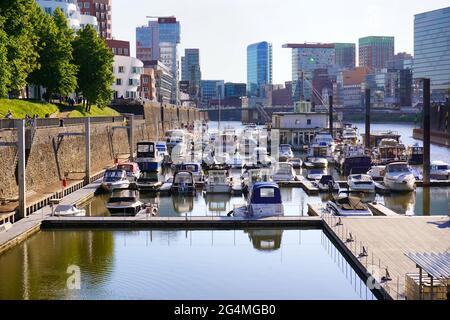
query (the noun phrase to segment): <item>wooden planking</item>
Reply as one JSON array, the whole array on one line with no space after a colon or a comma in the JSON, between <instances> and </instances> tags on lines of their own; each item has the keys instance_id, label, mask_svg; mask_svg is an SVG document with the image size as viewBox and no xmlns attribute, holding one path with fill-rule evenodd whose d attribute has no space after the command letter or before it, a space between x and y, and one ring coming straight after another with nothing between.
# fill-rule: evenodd
<instances>
[{"instance_id":1,"label":"wooden planking","mask_svg":"<svg viewBox=\"0 0 450 320\"><path fill-rule=\"evenodd\" d=\"M341 228L345 228L346 232L352 232L353 237L356 239L358 249L362 243L368 250L369 254L368 260L371 264L371 254L375 256L374 263L377 266L380 258L382 267L388 267L392 281L388 282L392 290L391 292L393 299L397 298L396 292L397 288L397 279L399 279L399 298L404 297L405 291L405 275L408 273L413 273L417 272L416 266L405 254L410 252L433 253L447 252L450 244L450 223L448 217L439 216L429 217L407 217L401 216L397 217L389 216L388 217L348 218L341 218L343 225L342 227L337 227L332 223L328 223L334 231L336 235L340 235ZM347 245L354 248L354 243Z\"/></svg>"}]
</instances>

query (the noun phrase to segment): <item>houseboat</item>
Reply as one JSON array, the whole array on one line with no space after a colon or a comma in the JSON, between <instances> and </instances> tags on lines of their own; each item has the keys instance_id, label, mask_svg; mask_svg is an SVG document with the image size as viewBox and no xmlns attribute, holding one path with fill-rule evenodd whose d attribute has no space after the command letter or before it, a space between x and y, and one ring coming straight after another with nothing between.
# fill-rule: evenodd
<instances>
[{"instance_id":1,"label":"houseboat","mask_svg":"<svg viewBox=\"0 0 450 320\"><path fill-rule=\"evenodd\" d=\"M383 139L392 139L400 143L400 140L401 136L397 131L389 130L377 130L379 131L374 131L370 133L370 143L371 147L378 147L380 143ZM361 134L362 141L362 145L365 145L365 141L366 141L365 137L365 133Z\"/></svg>"},{"instance_id":2,"label":"houseboat","mask_svg":"<svg viewBox=\"0 0 450 320\"><path fill-rule=\"evenodd\" d=\"M379 165L384 165L393 162L408 162L408 157L405 145L401 143L394 139L384 139L380 141L378 146L373 149L373 162Z\"/></svg>"},{"instance_id":3,"label":"houseboat","mask_svg":"<svg viewBox=\"0 0 450 320\"><path fill-rule=\"evenodd\" d=\"M110 170L106 170L102 181L101 186L104 190L111 192L117 189L125 189L129 188L130 184L130 182L127 177L127 174L125 170L113 169L108 169Z\"/></svg>"}]
</instances>

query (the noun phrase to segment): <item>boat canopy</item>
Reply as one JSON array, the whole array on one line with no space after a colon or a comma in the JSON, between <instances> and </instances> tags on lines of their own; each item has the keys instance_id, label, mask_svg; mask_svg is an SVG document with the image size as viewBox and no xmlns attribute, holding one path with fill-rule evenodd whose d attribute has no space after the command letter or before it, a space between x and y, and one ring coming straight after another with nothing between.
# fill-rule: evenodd
<instances>
[{"instance_id":1,"label":"boat canopy","mask_svg":"<svg viewBox=\"0 0 450 320\"><path fill-rule=\"evenodd\" d=\"M251 197L251 204L281 204L281 194L280 189L276 183L264 182L256 183L253 187Z\"/></svg>"},{"instance_id":2,"label":"boat canopy","mask_svg":"<svg viewBox=\"0 0 450 320\"><path fill-rule=\"evenodd\" d=\"M200 172L201 170L201 165L198 163L183 163L185 164L181 164L179 168L182 170L193 172Z\"/></svg>"},{"instance_id":3,"label":"boat canopy","mask_svg":"<svg viewBox=\"0 0 450 320\"><path fill-rule=\"evenodd\" d=\"M173 183L176 184L183 184L181 183L192 184L193 182L193 176L191 172L189 171L180 171L175 174Z\"/></svg>"},{"instance_id":4,"label":"boat canopy","mask_svg":"<svg viewBox=\"0 0 450 320\"><path fill-rule=\"evenodd\" d=\"M334 183L334 178L330 175L325 175L320 179L319 183L325 185L329 183L330 182Z\"/></svg>"},{"instance_id":5,"label":"boat canopy","mask_svg":"<svg viewBox=\"0 0 450 320\"><path fill-rule=\"evenodd\" d=\"M344 198L340 198L332 200L334 202L338 205L344 210L366 210L368 209L367 205L362 202L361 199L354 197L342 197Z\"/></svg>"}]
</instances>

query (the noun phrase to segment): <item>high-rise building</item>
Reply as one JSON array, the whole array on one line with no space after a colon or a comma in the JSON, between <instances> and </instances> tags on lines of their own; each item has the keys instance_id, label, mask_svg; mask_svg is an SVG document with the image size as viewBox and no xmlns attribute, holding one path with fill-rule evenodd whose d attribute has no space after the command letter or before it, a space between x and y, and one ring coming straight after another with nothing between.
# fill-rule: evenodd
<instances>
[{"instance_id":1,"label":"high-rise building","mask_svg":"<svg viewBox=\"0 0 450 320\"><path fill-rule=\"evenodd\" d=\"M82 14L90 15L96 17L98 21L99 31L99 35L104 38L108 39L112 38L112 0L77 0L78 4L81 10Z\"/></svg>"},{"instance_id":2,"label":"high-rise building","mask_svg":"<svg viewBox=\"0 0 450 320\"><path fill-rule=\"evenodd\" d=\"M153 60L149 61L144 61L144 74L151 74L150 68L151 70L152 68L155 79L156 100L161 103L168 104L166 103L171 103L173 84L174 79L170 69L165 65L158 60Z\"/></svg>"},{"instance_id":3,"label":"high-rise building","mask_svg":"<svg viewBox=\"0 0 450 320\"><path fill-rule=\"evenodd\" d=\"M319 69L326 69L333 68L335 63L335 44L307 43L302 44L287 44L283 45L283 48L292 48L292 90L293 102L305 100L311 101L313 95L322 95L313 88L313 82L314 70Z\"/></svg>"},{"instance_id":4,"label":"high-rise building","mask_svg":"<svg viewBox=\"0 0 450 320\"><path fill-rule=\"evenodd\" d=\"M446 93L450 86L450 7L440 9L415 15L414 24L414 79L427 78L431 79L432 100L444 100Z\"/></svg>"},{"instance_id":5,"label":"high-rise building","mask_svg":"<svg viewBox=\"0 0 450 320\"><path fill-rule=\"evenodd\" d=\"M224 80L202 80L201 83L201 104L204 106L208 106L209 100L216 99L224 99Z\"/></svg>"},{"instance_id":6,"label":"high-rise building","mask_svg":"<svg viewBox=\"0 0 450 320\"><path fill-rule=\"evenodd\" d=\"M200 90L201 78L200 58L199 49L185 49L185 55L181 59L181 81L189 81L189 88L188 92L191 98L191 99L195 100L199 95Z\"/></svg>"},{"instance_id":7,"label":"high-rise building","mask_svg":"<svg viewBox=\"0 0 450 320\"><path fill-rule=\"evenodd\" d=\"M107 39L106 42L109 48L110 48L114 55L129 56L130 56L130 45L129 41L118 40L114 39Z\"/></svg>"},{"instance_id":8,"label":"high-rise building","mask_svg":"<svg viewBox=\"0 0 450 320\"><path fill-rule=\"evenodd\" d=\"M173 76L173 84L171 103L176 104L178 103L178 98L179 64L179 51L178 46L180 42L180 24L175 17L159 17L158 19L149 21L147 26L137 27L136 30L136 57L144 62L148 61L159 60L170 69Z\"/></svg>"},{"instance_id":9,"label":"high-rise building","mask_svg":"<svg viewBox=\"0 0 450 320\"><path fill-rule=\"evenodd\" d=\"M403 53L399 53L395 54L393 60L387 62L388 66L386 66L390 69L402 70L407 69L412 69L413 65L413 59L412 55L405 52L401 52Z\"/></svg>"},{"instance_id":10,"label":"high-rise building","mask_svg":"<svg viewBox=\"0 0 450 320\"><path fill-rule=\"evenodd\" d=\"M345 69L351 69L355 68L356 62L356 45L353 43L335 43L335 63L338 68Z\"/></svg>"},{"instance_id":11,"label":"high-rise building","mask_svg":"<svg viewBox=\"0 0 450 320\"><path fill-rule=\"evenodd\" d=\"M225 83L225 98L243 97L247 95L247 85L244 83L234 83L229 82Z\"/></svg>"},{"instance_id":12,"label":"high-rise building","mask_svg":"<svg viewBox=\"0 0 450 320\"><path fill-rule=\"evenodd\" d=\"M265 85L272 84L272 44L265 42L260 42L247 46L247 93L249 97L258 97L260 93L261 86Z\"/></svg>"},{"instance_id":13,"label":"high-rise building","mask_svg":"<svg viewBox=\"0 0 450 320\"><path fill-rule=\"evenodd\" d=\"M48 14L53 15L56 8L60 8L64 13L67 19L69 25L73 30L77 31L87 25L91 25L95 30L99 31L99 25L98 21L96 17L88 14L84 14L80 7L75 0L68 0L64 1L58 0L36 0L37 4Z\"/></svg>"},{"instance_id":14,"label":"high-rise building","mask_svg":"<svg viewBox=\"0 0 450 320\"><path fill-rule=\"evenodd\" d=\"M369 67L374 69L378 69L387 68L388 61L392 61L394 57L394 53L395 45L394 37L376 36L368 36L370 37L359 38L359 67Z\"/></svg>"},{"instance_id":15,"label":"high-rise building","mask_svg":"<svg viewBox=\"0 0 450 320\"><path fill-rule=\"evenodd\" d=\"M360 107L362 103L363 86L367 75L369 71L369 67L357 67L351 70L346 70L339 73L337 79L337 92L334 103L337 104L342 105L345 107Z\"/></svg>"}]
</instances>

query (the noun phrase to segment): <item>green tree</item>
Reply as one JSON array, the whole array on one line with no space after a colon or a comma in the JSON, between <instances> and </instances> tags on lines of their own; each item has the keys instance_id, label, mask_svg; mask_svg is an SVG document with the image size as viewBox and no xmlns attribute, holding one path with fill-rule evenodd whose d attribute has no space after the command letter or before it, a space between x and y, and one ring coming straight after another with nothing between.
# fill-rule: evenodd
<instances>
[{"instance_id":1,"label":"green tree","mask_svg":"<svg viewBox=\"0 0 450 320\"><path fill-rule=\"evenodd\" d=\"M74 56L75 63L78 68L77 80L78 84L78 92L82 93L86 109L89 113L91 104L96 104L101 107L108 105L112 99L112 91L111 87L115 78L112 72L114 57L111 51L107 46L105 41L99 37L96 31L89 25L78 32L77 36L73 42Z\"/></svg>"},{"instance_id":2,"label":"green tree","mask_svg":"<svg viewBox=\"0 0 450 320\"><path fill-rule=\"evenodd\" d=\"M7 95L11 77L10 69L7 57L8 53L7 42L8 44L8 38L6 33L3 29L4 18L0 17L0 99Z\"/></svg>"},{"instance_id":3,"label":"green tree","mask_svg":"<svg viewBox=\"0 0 450 320\"><path fill-rule=\"evenodd\" d=\"M47 96L50 101L53 94L58 94L64 96L74 93L77 85L76 76L77 68L73 61L73 54L72 43L74 36L73 32L69 27L64 14L58 7L54 13L53 17L46 14L41 10L36 19L36 27L40 42L40 46L38 49L39 59L38 57L39 67L30 76L31 83L45 87L47 91Z\"/></svg>"},{"instance_id":4,"label":"green tree","mask_svg":"<svg viewBox=\"0 0 450 320\"><path fill-rule=\"evenodd\" d=\"M0 3L0 14L4 19L3 28L8 37L6 44L7 52L7 58L11 75L10 80L7 84L8 91L16 95L26 86L28 75L38 67L37 62L38 55L37 50L38 37L34 32L34 22L33 17L40 8L34 0L2 0Z\"/></svg>"}]
</instances>

